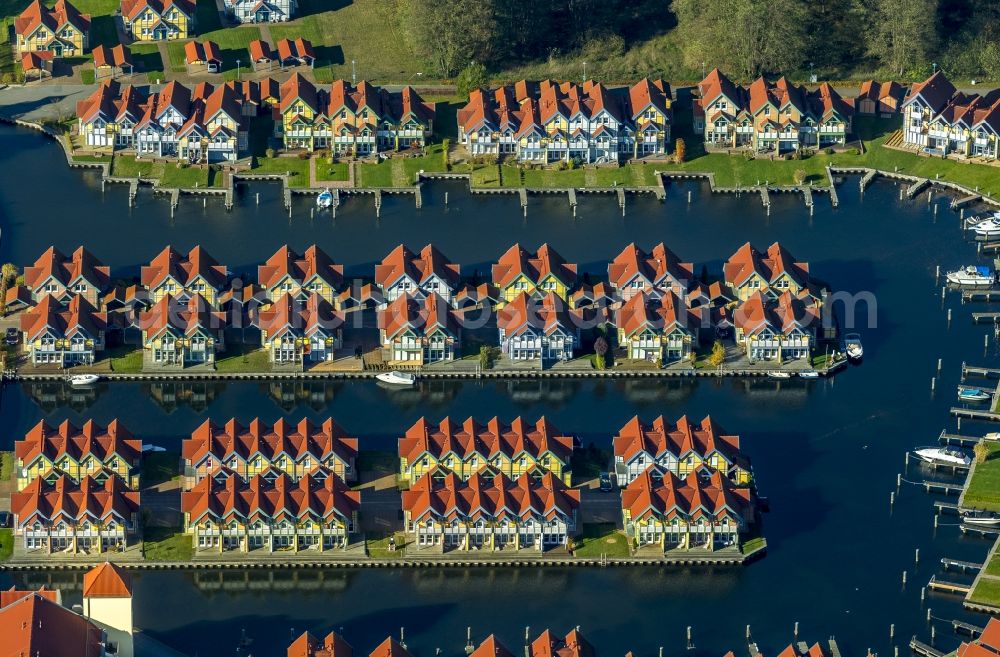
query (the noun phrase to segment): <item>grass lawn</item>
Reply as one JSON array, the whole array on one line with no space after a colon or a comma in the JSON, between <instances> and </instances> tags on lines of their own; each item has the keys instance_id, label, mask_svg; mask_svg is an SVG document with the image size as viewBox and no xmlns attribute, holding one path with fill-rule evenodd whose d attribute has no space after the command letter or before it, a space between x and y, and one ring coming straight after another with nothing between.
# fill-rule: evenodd
<instances>
[{"instance_id":1,"label":"grass lawn","mask_svg":"<svg viewBox=\"0 0 1000 657\"><path fill-rule=\"evenodd\" d=\"M309 187L309 160L296 157L277 157L273 158L261 157L256 157L252 173L290 174L289 183L290 187Z\"/></svg>"},{"instance_id":2,"label":"grass lawn","mask_svg":"<svg viewBox=\"0 0 1000 657\"><path fill-rule=\"evenodd\" d=\"M324 159L316 161L316 177L317 181L345 181L349 180L349 164L344 162L335 162L331 164Z\"/></svg>"},{"instance_id":3,"label":"grass lawn","mask_svg":"<svg viewBox=\"0 0 1000 657\"><path fill-rule=\"evenodd\" d=\"M138 43L134 43L130 47L134 64L137 71L142 71L146 73L147 77L150 82L156 82L163 79L163 63L156 44Z\"/></svg>"},{"instance_id":4,"label":"grass lawn","mask_svg":"<svg viewBox=\"0 0 1000 657\"><path fill-rule=\"evenodd\" d=\"M404 532L396 532L393 534L382 534L371 536L366 535L365 541L366 545L366 550L369 556L374 559L395 559L402 558L406 544L406 536ZM388 545L390 536L394 537L396 550L395 552L389 552Z\"/></svg>"},{"instance_id":5,"label":"grass lawn","mask_svg":"<svg viewBox=\"0 0 1000 657\"><path fill-rule=\"evenodd\" d=\"M144 455L142 459L141 472L141 486L146 487L152 486L179 478L179 460L180 456L179 452L167 451L163 452L151 452Z\"/></svg>"},{"instance_id":6,"label":"grass lawn","mask_svg":"<svg viewBox=\"0 0 1000 657\"><path fill-rule=\"evenodd\" d=\"M405 172L397 181L394 172L394 159L391 158L382 162L376 164L370 163L360 163L356 165L356 185L359 187L385 187L404 186L407 184L405 180ZM402 165L396 168L402 169Z\"/></svg>"},{"instance_id":7,"label":"grass lawn","mask_svg":"<svg viewBox=\"0 0 1000 657\"><path fill-rule=\"evenodd\" d=\"M981 578L969 596L968 601L970 602L993 606L1000 607L1000 580Z\"/></svg>"},{"instance_id":8,"label":"grass lawn","mask_svg":"<svg viewBox=\"0 0 1000 657\"><path fill-rule=\"evenodd\" d=\"M967 507L994 510L1000 510L1000 444L986 443L989 452L985 461L981 463L976 463L963 498L963 506Z\"/></svg>"},{"instance_id":9,"label":"grass lawn","mask_svg":"<svg viewBox=\"0 0 1000 657\"><path fill-rule=\"evenodd\" d=\"M984 574L1000 577L1000 554L994 553L991 557L984 570Z\"/></svg>"},{"instance_id":10,"label":"grass lawn","mask_svg":"<svg viewBox=\"0 0 1000 657\"><path fill-rule=\"evenodd\" d=\"M112 371L120 373L136 373L141 372L143 356L141 348L124 346L111 349L108 354Z\"/></svg>"},{"instance_id":11,"label":"grass lawn","mask_svg":"<svg viewBox=\"0 0 1000 657\"><path fill-rule=\"evenodd\" d=\"M605 554L610 558L621 558L630 556L630 552L627 538L623 532L616 529L614 523L590 523L583 524L581 536L576 539L575 545L574 556L584 558L598 558Z\"/></svg>"},{"instance_id":12,"label":"grass lawn","mask_svg":"<svg viewBox=\"0 0 1000 657\"><path fill-rule=\"evenodd\" d=\"M0 531L0 561L6 561L13 555L13 546L14 542L13 529L7 528L2 528Z\"/></svg>"},{"instance_id":13,"label":"grass lawn","mask_svg":"<svg viewBox=\"0 0 1000 657\"><path fill-rule=\"evenodd\" d=\"M91 68L84 68L80 71L81 83L86 85L95 84L96 78L95 71Z\"/></svg>"},{"instance_id":14,"label":"grass lawn","mask_svg":"<svg viewBox=\"0 0 1000 657\"><path fill-rule=\"evenodd\" d=\"M766 541L764 537L759 536L746 540L741 546L741 550L743 554L749 554L766 546Z\"/></svg>"},{"instance_id":15,"label":"grass lawn","mask_svg":"<svg viewBox=\"0 0 1000 657\"><path fill-rule=\"evenodd\" d=\"M228 347L221 357L216 359L216 371L221 372L271 372L271 365L267 350L260 348L255 348L248 351L245 345L236 345Z\"/></svg>"},{"instance_id":16,"label":"grass lawn","mask_svg":"<svg viewBox=\"0 0 1000 657\"><path fill-rule=\"evenodd\" d=\"M250 58L248 48L250 42L260 39L260 29L255 26L244 26L204 31L199 24L199 32L195 40L199 42L214 41L219 47L223 61L222 71L225 79L235 79L237 75L237 60L241 62L242 71L250 70L249 63ZM186 72L185 42L175 42L168 44L169 66L173 72L182 73Z\"/></svg>"},{"instance_id":17,"label":"grass lawn","mask_svg":"<svg viewBox=\"0 0 1000 657\"><path fill-rule=\"evenodd\" d=\"M0 481L8 481L12 479L14 470L15 456L13 452L8 451L0 452Z\"/></svg>"},{"instance_id":18,"label":"grass lawn","mask_svg":"<svg viewBox=\"0 0 1000 657\"><path fill-rule=\"evenodd\" d=\"M193 556L193 548L191 536L185 535L181 527L158 527L146 526L144 530L143 550L144 558L148 561L189 561Z\"/></svg>"},{"instance_id":19,"label":"grass lawn","mask_svg":"<svg viewBox=\"0 0 1000 657\"><path fill-rule=\"evenodd\" d=\"M206 167L182 166L179 163L175 164L165 164L161 179L161 186L172 188L189 188L200 187L202 188L210 186L210 170Z\"/></svg>"},{"instance_id":20,"label":"grass lawn","mask_svg":"<svg viewBox=\"0 0 1000 657\"><path fill-rule=\"evenodd\" d=\"M139 161L134 156L116 155L113 157L111 169L111 176L115 177L132 178L140 177L145 178L161 178L164 171L165 165L162 161L156 162L145 160Z\"/></svg>"}]
</instances>

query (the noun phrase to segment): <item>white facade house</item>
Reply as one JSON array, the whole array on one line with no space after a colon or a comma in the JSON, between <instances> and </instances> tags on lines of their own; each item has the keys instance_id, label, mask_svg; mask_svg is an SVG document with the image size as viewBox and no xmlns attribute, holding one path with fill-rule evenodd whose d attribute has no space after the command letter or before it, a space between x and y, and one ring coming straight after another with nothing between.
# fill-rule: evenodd
<instances>
[{"instance_id":1,"label":"white facade house","mask_svg":"<svg viewBox=\"0 0 1000 657\"><path fill-rule=\"evenodd\" d=\"M243 23L261 23L284 22L293 18L298 8L298 0L224 0L226 11L237 21Z\"/></svg>"}]
</instances>

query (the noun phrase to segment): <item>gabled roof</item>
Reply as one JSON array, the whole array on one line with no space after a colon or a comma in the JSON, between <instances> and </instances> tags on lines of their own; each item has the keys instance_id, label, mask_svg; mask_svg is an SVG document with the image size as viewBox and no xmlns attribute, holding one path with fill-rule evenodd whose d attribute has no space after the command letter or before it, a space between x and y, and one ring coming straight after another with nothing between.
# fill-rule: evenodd
<instances>
[{"instance_id":1,"label":"gabled roof","mask_svg":"<svg viewBox=\"0 0 1000 657\"><path fill-rule=\"evenodd\" d=\"M649 424L644 423L636 415L623 426L613 440L613 449L615 457L621 457L626 463L640 453L645 453L657 458L665 454L671 454L677 459L688 453L693 453L703 458L717 451L732 463L743 459L740 449L740 438L736 435L729 435L708 415L698 423L691 422L685 414L674 423L669 423L661 414Z\"/></svg>"},{"instance_id":2,"label":"gabled roof","mask_svg":"<svg viewBox=\"0 0 1000 657\"><path fill-rule=\"evenodd\" d=\"M68 305L63 306L52 295L44 295L36 306L26 310L20 317L21 330L25 332L28 342L33 340L47 330L51 331L58 338L70 338L83 329L91 339L97 339L100 333L107 328L108 316L106 312L98 312L86 298L80 295L73 295Z\"/></svg>"},{"instance_id":3,"label":"gabled roof","mask_svg":"<svg viewBox=\"0 0 1000 657\"><path fill-rule=\"evenodd\" d=\"M517 657L513 653L504 646L495 635L491 634L471 653L469 657Z\"/></svg>"},{"instance_id":4,"label":"gabled roof","mask_svg":"<svg viewBox=\"0 0 1000 657\"><path fill-rule=\"evenodd\" d=\"M750 491L746 488L738 488L721 473L704 468L695 469L682 479L668 471L665 472L652 465L635 478L622 492L622 508L629 511L633 522L651 513L660 518L678 517L687 519L696 516L702 511L714 517L728 510L737 517L746 518L750 507Z\"/></svg>"},{"instance_id":5,"label":"gabled roof","mask_svg":"<svg viewBox=\"0 0 1000 657\"><path fill-rule=\"evenodd\" d=\"M533 424L519 416L508 424L495 417L482 424L471 416L459 424L447 416L436 426L422 417L408 429L398 444L398 455L411 463L422 454L427 453L437 458L451 452L463 459L476 453L490 460L501 455L511 458L524 452L536 459L548 452L564 463L569 463L574 447L573 436L562 434L556 426L542 416Z\"/></svg>"},{"instance_id":6,"label":"gabled roof","mask_svg":"<svg viewBox=\"0 0 1000 657\"><path fill-rule=\"evenodd\" d=\"M128 488L119 477L108 477L102 485L88 475L77 483L66 475L62 475L53 483L48 483L41 477L32 480L23 490L11 493L11 508L20 523L26 524L36 512L51 520L62 514L80 522L87 517L104 519L114 512L127 520L139 509L140 493Z\"/></svg>"},{"instance_id":7,"label":"gabled roof","mask_svg":"<svg viewBox=\"0 0 1000 657\"><path fill-rule=\"evenodd\" d=\"M93 568L84 574L83 585L83 598L92 598L99 597L108 598L131 598L132 594L131 576L120 567L110 562L106 562Z\"/></svg>"},{"instance_id":8,"label":"gabled roof","mask_svg":"<svg viewBox=\"0 0 1000 657\"><path fill-rule=\"evenodd\" d=\"M39 590L20 590L13 587L7 590L0 590L0 610L24 598L34 595L39 596L56 603L61 603L61 594L59 589L51 589L47 588L43 585Z\"/></svg>"},{"instance_id":9,"label":"gabled roof","mask_svg":"<svg viewBox=\"0 0 1000 657\"><path fill-rule=\"evenodd\" d=\"M273 51L268 43L260 39L257 39L250 42L248 47L251 58L254 62L266 60L269 61L274 60L275 56Z\"/></svg>"},{"instance_id":10,"label":"gabled roof","mask_svg":"<svg viewBox=\"0 0 1000 657\"><path fill-rule=\"evenodd\" d=\"M101 67L113 66L120 67L126 65L132 66L132 62L130 50L122 44L109 48L103 44L100 44L92 50L94 66Z\"/></svg>"},{"instance_id":11,"label":"gabled roof","mask_svg":"<svg viewBox=\"0 0 1000 657\"><path fill-rule=\"evenodd\" d=\"M654 107L664 114L670 117L671 90L668 83L660 79L651 80L644 78L630 88L629 92L632 120L636 119L643 110L650 106Z\"/></svg>"},{"instance_id":12,"label":"gabled roof","mask_svg":"<svg viewBox=\"0 0 1000 657\"><path fill-rule=\"evenodd\" d=\"M935 114L943 110L947 103L956 94L956 89L941 70L937 70L934 74L922 82L912 85L909 93L904 101L904 105L918 98L922 99Z\"/></svg>"},{"instance_id":13,"label":"gabled roof","mask_svg":"<svg viewBox=\"0 0 1000 657\"><path fill-rule=\"evenodd\" d=\"M54 278L66 287L81 279L101 291L107 288L110 280L110 267L104 265L83 246L78 247L68 258L52 245L31 266L24 269L25 285L30 289L36 289L50 278Z\"/></svg>"},{"instance_id":14,"label":"gabled roof","mask_svg":"<svg viewBox=\"0 0 1000 657\"><path fill-rule=\"evenodd\" d=\"M283 61L292 58L299 59L308 58L315 59L315 52L310 41L301 37L299 37L294 40L286 38L280 39L277 43L277 50L279 59Z\"/></svg>"},{"instance_id":15,"label":"gabled roof","mask_svg":"<svg viewBox=\"0 0 1000 657\"><path fill-rule=\"evenodd\" d=\"M583 310L568 310L565 300L550 291L539 299L522 292L502 308L497 315L497 326L508 336L517 335L529 329L549 335L559 331L576 336L583 323Z\"/></svg>"},{"instance_id":16,"label":"gabled roof","mask_svg":"<svg viewBox=\"0 0 1000 657\"><path fill-rule=\"evenodd\" d=\"M596 652L591 644L585 639L580 631L576 629L571 630L565 637L559 637L546 628L531 644L527 657L595 657Z\"/></svg>"},{"instance_id":17,"label":"gabled roof","mask_svg":"<svg viewBox=\"0 0 1000 657\"><path fill-rule=\"evenodd\" d=\"M14 450L17 457L26 465L43 455L52 462L56 462L65 455L80 463L90 454L102 462L116 454L130 464L137 464L142 450L142 441L133 437L130 431L115 418L105 427L88 418L79 428L68 420L61 421L56 427L42 419L25 436L23 440L15 442Z\"/></svg>"},{"instance_id":18,"label":"gabled roof","mask_svg":"<svg viewBox=\"0 0 1000 657\"><path fill-rule=\"evenodd\" d=\"M492 268L493 280L494 284L501 289L513 282L522 274L530 281L537 284L549 275L553 276L567 287L571 287L575 283L577 275L577 264L569 264L553 249L544 243L534 254L516 244L503 254Z\"/></svg>"},{"instance_id":19,"label":"gabled roof","mask_svg":"<svg viewBox=\"0 0 1000 657\"><path fill-rule=\"evenodd\" d=\"M287 657L353 657L353 647L338 634L334 632L330 633L321 641L308 632L304 632L287 648Z\"/></svg>"},{"instance_id":20,"label":"gabled roof","mask_svg":"<svg viewBox=\"0 0 1000 657\"><path fill-rule=\"evenodd\" d=\"M33 592L0 609L0 635L3 639L3 647L6 654L29 657L33 656L56 657L94 657L104 654L103 630L79 614L64 607L40 592ZM67 637L75 637L71 642Z\"/></svg>"},{"instance_id":21,"label":"gabled roof","mask_svg":"<svg viewBox=\"0 0 1000 657\"><path fill-rule=\"evenodd\" d=\"M271 461L282 453L297 461L309 454L318 461L334 454L347 464L358 456L358 439L347 435L343 428L330 417L318 425L306 417L295 424L280 417L273 425L254 417L246 427L233 419L220 426L208 419L194 431L182 444L182 456L187 461L198 464L207 454L221 460L235 455L246 461L257 453Z\"/></svg>"},{"instance_id":22,"label":"gabled roof","mask_svg":"<svg viewBox=\"0 0 1000 657\"><path fill-rule=\"evenodd\" d=\"M724 74L718 68L714 68L698 85L700 93L700 103L703 109L713 102L720 96L724 96L731 102L735 104L739 103L743 96L742 89L736 85Z\"/></svg>"},{"instance_id":23,"label":"gabled roof","mask_svg":"<svg viewBox=\"0 0 1000 657\"><path fill-rule=\"evenodd\" d=\"M148 339L152 339L168 328L187 336L195 335L200 332L215 335L220 334L226 326L226 314L213 308L200 293L194 293L183 303L170 294L166 294L148 310L139 313L139 326L146 334Z\"/></svg>"},{"instance_id":24,"label":"gabled roof","mask_svg":"<svg viewBox=\"0 0 1000 657\"><path fill-rule=\"evenodd\" d=\"M89 31L91 20L90 14L82 14L71 4L65 0L57 0L52 8L48 8L39 0L33 0L28 6L15 20L15 34L27 36L43 25L54 33L68 24L80 31L85 33Z\"/></svg>"},{"instance_id":25,"label":"gabled roof","mask_svg":"<svg viewBox=\"0 0 1000 657\"><path fill-rule=\"evenodd\" d=\"M222 63L222 58L221 51L216 43L210 40L204 42L188 41L185 45L185 58L188 65L199 63L204 63L213 62Z\"/></svg>"},{"instance_id":26,"label":"gabled roof","mask_svg":"<svg viewBox=\"0 0 1000 657\"><path fill-rule=\"evenodd\" d=\"M299 99L315 112L320 111L320 105L316 87L299 73L295 73L280 85L280 99L279 108L281 113L285 113L296 99Z\"/></svg>"},{"instance_id":27,"label":"gabled roof","mask_svg":"<svg viewBox=\"0 0 1000 657\"><path fill-rule=\"evenodd\" d=\"M766 328L775 333L787 335L797 328L807 331L812 331L818 326L820 318L819 312L808 293L804 292L798 297L792 295L791 291L786 291L776 300L766 295L762 291L757 291L739 306L733 314L733 321L745 334L752 335Z\"/></svg>"},{"instance_id":28,"label":"gabled roof","mask_svg":"<svg viewBox=\"0 0 1000 657\"><path fill-rule=\"evenodd\" d=\"M679 257L661 242L654 246L651 253L647 253L633 243L627 246L608 266L608 278L613 287L622 287L639 274L654 286L660 285L668 275L672 277L681 284L686 284L694 279L694 264L687 262L681 262Z\"/></svg>"},{"instance_id":29,"label":"gabled roof","mask_svg":"<svg viewBox=\"0 0 1000 657\"><path fill-rule=\"evenodd\" d=\"M199 245L193 247L186 256L169 245L147 265L141 267L141 284L148 289L154 289L169 278L173 278L180 286L188 286L199 277L203 278L208 285L217 290L221 290L225 284L227 276L227 268L219 263Z\"/></svg>"},{"instance_id":30,"label":"gabled roof","mask_svg":"<svg viewBox=\"0 0 1000 657\"><path fill-rule=\"evenodd\" d=\"M777 241L769 247L766 253L762 253L747 242L728 259L724 266L724 281L732 287L739 287L755 273L768 283L772 283L783 274L787 274L801 287L805 287L809 280L809 264L802 262L796 262L789 252Z\"/></svg>"},{"instance_id":31,"label":"gabled roof","mask_svg":"<svg viewBox=\"0 0 1000 657\"><path fill-rule=\"evenodd\" d=\"M305 300L294 299L289 293L284 293L267 308L258 312L257 327L266 332L269 341L281 336L290 331L296 335L311 335L318 331L330 334L341 327L345 321L343 315L334 310L331 304L317 293L309 293Z\"/></svg>"},{"instance_id":32,"label":"gabled roof","mask_svg":"<svg viewBox=\"0 0 1000 657\"><path fill-rule=\"evenodd\" d=\"M898 83L894 81L880 82L873 80L865 80L860 86L857 98L878 101L889 99L896 101L897 103L903 99L906 90Z\"/></svg>"},{"instance_id":33,"label":"gabled roof","mask_svg":"<svg viewBox=\"0 0 1000 657\"><path fill-rule=\"evenodd\" d=\"M676 328L689 333L698 331L707 319L704 307L690 308L686 299L679 296L672 290L666 290L657 298L642 292L631 297L616 313L615 321L621 336L629 337L640 331L649 330L657 334L668 333Z\"/></svg>"},{"instance_id":34,"label":"gabled roof","mask_svg":"<svg viewBox=\"0 0 1000 657\"><path fill-rule=\"evenodd\" d=\"M302 285L317 277L328 284L335 292L340 290L344 285L343 272L344 268L342 264L334 263L327 253L314 244L300 254L291 249L288 245L284 245L262 265L258 266L258 283L269 291L288 277L297 285Z\"/></svg>"},{"instance_id":35,"label":"gabled roof","mask_svg":"<svg viewBox=\"0 0 1000 657\"><path fill-rule=\"evenodd\" d=\"M456 263L452 263L432 244L425 245L418 256L402 243L386 256L375 268L375 283L384 289L391 286L406 276L419 285L428 281L432 276L436 276L452 290L457 289L460 283L460 266Z\"/></svg>"},{"instance_id":36,"label":"gabled roof","mask_svg":"<svg viewBox=\"0 0 1000 657\"><path fill-rule=\"evenodd\" d=\"M419 336L427 336L439 330L455 338L460 336L460 324L457 314L437 292L432 292L422 299L415 298L408 293L399 296L395 300L379 311L378 318L379 328L384 330L387 338L391 339L403 331L410 331Z\"/></svg>"},{"instance_id":37,"label":"gabled roof","mask_svg":"<svg viewBox=\"0 0 1000 657\"><path fill-rule=\"evenodd\" d=\"M132 20L142 11L148 8L152 10L158 15L163 16L171 7L175 7L190 19L194 14L194 4L189 0L122 0L122 15Z\"/></svg>"}]
</instances>

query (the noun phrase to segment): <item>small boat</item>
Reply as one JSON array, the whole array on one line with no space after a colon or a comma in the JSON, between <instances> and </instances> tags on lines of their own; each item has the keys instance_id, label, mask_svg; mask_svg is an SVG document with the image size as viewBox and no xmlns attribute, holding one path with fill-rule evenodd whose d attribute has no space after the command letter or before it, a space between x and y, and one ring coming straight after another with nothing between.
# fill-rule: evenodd
<instances>
[{"instance_id":1,"label":"small boat","mask_svg":"<svg viewBox=\"0 0 1000 657\"><path fill-rule=\"evenodd\" d=\"M798 373L799 378L812 379L816 379L820 377L819 371L814 370L803 370Z\"/></svg>"},{"instance_id":2,"label":"small boat","mask_svg":"<svg viewBox=\"0 0 1000 657\"><path fill-rule=\"evenodd\" d=\"M81 374L69 376L67 380L71 386L86 386L91 385L99 381L100 377L95 374Z\"/></svg>"},{"instance_id":3,"label":"small boat","mask_svg":"<svg viewBox=\"0 0 1000 657\"><path fill-rule=\"evenodd\" d=\"M775 379L788 379L792 376L790 373L781 371L768 371L768 377Z\"/></svg>"},{"instance_id":4,"label":"small boat","mask_svg":"<svg viewBox=\"0 0 1000 657\"><path fill-rule=\"evenodd\" d=\"M864 352L860 337L860 335L856 333L845 335L845 350L848 356L848 358L854 361L860 361L863 357Z\"/></svg>"},{"instance_id":5,"label":"small boat","mask_svg":"<svg viewBox=\"0 0 1000 657\"><path fill-rule=\"evenodd\" d=\"M960 401L975 402L987 401L992 397L991 393L975 387L959 386L958 389L958 398Z\"/></svg>"},{"instance_id":6,"label":"small boat","mask_svg":"<svg viewBox=\"0 0 1000 657\"><path fill-rule=\"evenodd\" d=\"M993 527L1000 526L1000 515L995 512L984 510L973 509L962 512L962 519L964 523L975 525Z\"/></svg>"},{"instance_id":7,"label":"small boat","mask_svg":"<svg viewBox=\"0 0 1000 657\"><path fill-rule=\"evenodd\" d=\"M958 286L967 287L990 287L996 282L996 273L988 267L984 266L966 266L958 270L946 274L946 279L948 283Z\"/></svg>"},{"instance_id":8,"label":"small boat","mask_svg":"<svg viewBox=\"0 0 1000 657\"><path fill-rule=\"evenodd\" d=\"M996 441L1000 441L1000 432L989 432L984 435L983 438L984 441L990 441L994 442Z\"/></svg>"},{"instance_id":9,"label":"small boat","mask_svg":"<svg viewBox=\"0 0 1000 657\"><path fill-rule=\"evenodd\" d=\"M153 453L166 452L165 448L155 445L148 443L143 443L141 451L144 454L149 453Z\"/></svg>"},{"instance_id":10,"label":"small boat","mask_svg":"<svg viewBox=\"0 0 1000 657\"><path fill-rule=\"evenodd\" d=\"M381 382L396 385L414 385L416 381L416 376L411 373L400 372L394 370L392 371L380 373L376 375L376 379Z\"/></svg>"},{"instance_id":11,"label":"small boat","mask_svg":"<svg viewBox=\"0 0 1000 657\"><path fill-rule=\"evenodd\" d=\"M987 219L976 224L970 229L973 232L978 236L987 237L995 237L1000 236L1000 217L994 216L993 218Z\"/></svg>"},{"instance_id":12,"label":"small boat","mask_svg":"<svg viewBox=\"0 0 1000 657\"><path fill-rule=\"evenodd\" d=\"M928 463L961 466L968 466L972 464L972 459L966 452L950 447L927 447L915 449L913 453L920 459Z\"/></svg>"},{"instance_id":13,"label":"small boat","mask_svg":"<svg viewBox=\"0 0 1000 657\"><path fill-rule=\"evenodd\" d=\"M332 192L328 189L326 189L317 196L316 203L317 207L321 209L325 209L329 208L333 205L334 199Z\"/></svg>"}]
</instances>

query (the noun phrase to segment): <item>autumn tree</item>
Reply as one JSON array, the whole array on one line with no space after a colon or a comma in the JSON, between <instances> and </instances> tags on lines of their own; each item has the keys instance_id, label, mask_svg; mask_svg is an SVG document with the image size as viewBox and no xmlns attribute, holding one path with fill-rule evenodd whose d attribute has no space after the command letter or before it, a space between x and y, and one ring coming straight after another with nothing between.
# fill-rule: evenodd
<instances>
[{"instance_id":1,"label":"autumn tree","mask_svg":"<svg viewBox=\"0 0 1000 657\"><path fill-rule=\"evenodd\" d=\"M934 50L937 39L935 22L938 9L938 0L867 0L865 30L867 53L892 74L901 76L908 72L916 73L926 68L930 55Z\"/></svg>"},{"instance_id":2,"label":"autumn tree","mask_svg":"<svg viewBox=\"0 0 1000 657\"><path fill-rule=\"evenodd\" d=\"M674 156L676 163L682 163L685 161L686 153L686 146L685 142L683 138L677 138L675 141Z\"/></svg>"},{"instance_id":3,"label":"autumn tree","mask_svg":"<svg viewBox=\"0 0 1000 657\"><path fill-rule=\"evenodd\" d=\"M713 367L718 368L725 362L726 352L724 345L720 340L716 340L713 344L711 352L707 359L708 364Z\"/></svg>"}]
</instances>

